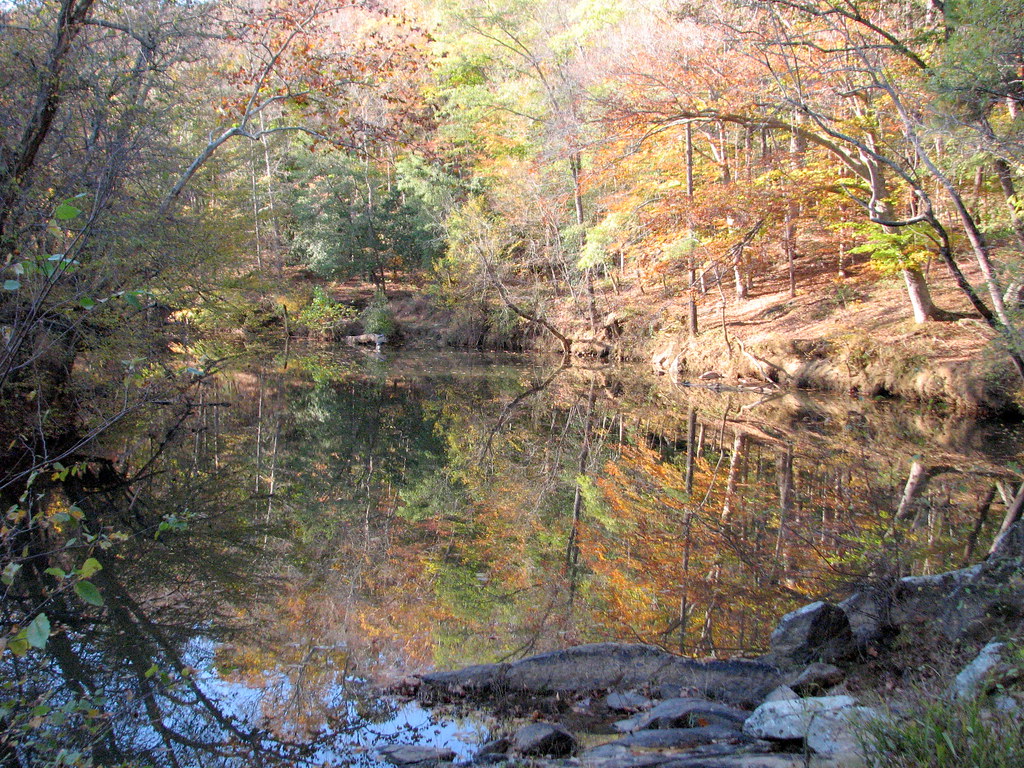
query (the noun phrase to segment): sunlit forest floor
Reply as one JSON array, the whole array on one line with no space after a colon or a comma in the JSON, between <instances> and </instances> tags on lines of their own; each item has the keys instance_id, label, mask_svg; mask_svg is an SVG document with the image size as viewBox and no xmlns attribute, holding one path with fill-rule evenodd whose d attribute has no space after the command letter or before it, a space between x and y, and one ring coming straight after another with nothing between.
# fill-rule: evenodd
<instances>
[{"instance_id":1,"label":"sunlit forest floor","mask_svg":"<svg viewBox=\"0 0 1024 768\"><path fill-rule=\"evenodd\" d=\"M590 327L585 294L565 291L543 293L546 315L571 338L608 343L612 358L647 362L666 350L674 353L685 347L685 375L692 379L706 372L720 372L728 382L759 378L746 351L790 371L796 359L826 361L796 385L861 394L889 394L950 404L965 410L1002 410L1013 400L1013 380L993 331L978 317L941 263L927 265L926 274L935 304L943 314L942 320L915 324L901 277L880 275L865 257L838 256L811 250L795 260L795 291L791 295L788 267L785 263L752 263L747 298L738 301L732 272L705 273L703 283L695 287L699 336L691 340L687 328L689 277L687 270L626 268L595 280L595 328ZM429 275L394 275L386 289L406 344L475 346L477 337L470 333L459 335L456 326L465 321L444 307L430 287ZM553 336L519 325L520 338L492 335L481 344L555 352L560 348ZM330 284L330 293L336 301L362 308L371 300L375 288L364 280ZM977 266L965 260L960 266L970 282L982 292ZM311 280L298 273L291 279ZM614 332L607 327L612 318L615 322Z\"/></svg>"}]
</instances>

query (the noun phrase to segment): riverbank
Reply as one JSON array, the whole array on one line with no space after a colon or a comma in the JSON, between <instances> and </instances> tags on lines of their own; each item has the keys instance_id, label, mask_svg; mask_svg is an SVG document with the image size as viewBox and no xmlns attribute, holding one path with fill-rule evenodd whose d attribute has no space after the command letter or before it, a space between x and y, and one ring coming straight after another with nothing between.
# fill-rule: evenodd
<instances>
[{"instance_id":1,"label":"riverbank","mask_svg":"<svg viewBox=\"0 0 1024 768\"><path fill-rule=\"evenodd\" d=\"M1024 620L1024 526L1018 523L986 562L957 571L869 586L837 604L816 601L783 616L771 638L771 653L758 659L698 660L677 657L653 646L606 643L572 648L517 660L404 679L392 692L433 706L446 705L464 713L481 711L498 716L500 725L469 764L601 768L852 768L856 766L1011 766L1024 761L1024 733L1019 720L1024 707ZM404 744L379 749L378 758L396 765L444 766L453 758L446 748Z\"/></svg>"},{"instance_id":2,"label":"riverbank","mask_svg":"<svg viewBox=\"0 0 1024 768\"><path fill-rule=\"evenodd\" d=\"M598 281L595 287L595 323L592 328L579 296L548 296L546 319L572 342L574 356L646 362L676 384L692 382L724 387L815 390L867 397L894 397L976 416L1019 415L1024 407L1020 384L996 333L978 317L948 274L936 263L928 273L932 295L943 319L920 324L913 321L905 289L897 278L883 278L864 260L845 263L840 274L813 255L798 259L798 282L794 295L782 275L766 275L751 285L747 298L738 301L730 285L705 283L706 293L696 296L696 335L691 330L687 275L664 273L654 276L628 273L615 280ZM392 306L407 343L423 346L446 346L562 353L562 342L539 325L512 317L497 323L495 309L485 303L456 312L436 306L417 284L397 285L391 292ZM334 296L346 303L366 302L366 291L350 285L335 287ZM968 279L977 286L982 280L969 263L962 265Z\"/></svg>"}]
</instances>

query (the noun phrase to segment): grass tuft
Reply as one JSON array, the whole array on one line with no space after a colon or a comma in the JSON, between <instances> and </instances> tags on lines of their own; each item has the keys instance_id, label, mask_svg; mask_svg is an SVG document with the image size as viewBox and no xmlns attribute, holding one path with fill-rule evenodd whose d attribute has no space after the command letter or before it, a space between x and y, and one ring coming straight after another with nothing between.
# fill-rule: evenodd
<instances>
[{"instance_id":1,"label":"grass tuft","mask_svg":"<svg viewBox=\"0 0 1024 768\"><path fill-rule=\"evenodd\" d=\"M1024 721L1019 710L1007 713L995 711L984 706L984 701L953 702L948 700L933 700L921 704L908 718L874 722L868 726L866 763L869 768L1021 768L1024 764Z\"/></svg>"}]
</instances>

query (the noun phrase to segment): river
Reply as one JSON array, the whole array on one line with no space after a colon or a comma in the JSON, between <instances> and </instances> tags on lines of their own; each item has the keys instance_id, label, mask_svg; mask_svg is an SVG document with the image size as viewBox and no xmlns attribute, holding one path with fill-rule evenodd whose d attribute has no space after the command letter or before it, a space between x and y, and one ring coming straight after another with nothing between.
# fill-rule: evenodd
<instances>
[{"instance_id":1,"label":"river","mask_svg":"<svg viewBox=\"0 0 1024 768\"><path fill-rule=\"evenodd\" d=\"M355 350L310 347L237 358L203 381L190 408L153 412L106 435L99 451L129 485L79 490L71 502L95 523L7 595L45 601L54 630L45 649L3 656L4 749L61 759L166 766L372 765L373 746L394 741L456 745L466 757L487 734L489 722L436 713L378 695L379 686L425 670L494 661L602 639L641 642L696 656L752 655L764 650L777 617L812 599L842 596L864 580L943 571L983 557L1019 480L1023 433L1017 425L978 423L901 403L671 386L634 367L563 367L549 359L439 352L394 354L392 360ZM104 605L89 605L66 575L88 555L102 568L88 575Z\"/></svg>"}]
</instances>

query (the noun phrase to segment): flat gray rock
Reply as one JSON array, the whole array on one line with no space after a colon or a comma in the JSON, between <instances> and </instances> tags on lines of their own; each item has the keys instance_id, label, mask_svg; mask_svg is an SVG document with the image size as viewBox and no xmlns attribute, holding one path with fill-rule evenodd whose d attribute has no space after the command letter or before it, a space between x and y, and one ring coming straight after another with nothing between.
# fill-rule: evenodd
<instances>
[{"instance_id":1,"label":"flat gray rock","mask_svg":"<svg viewBox=\"0 0 1024 768\"><path fill-rule=\"evenodd\" d=\"M449 749L425 746L396 744L379 747L374 751L375 757L397 766L420 766L425 767L453 761L457 755Z\"/></svg>"},{"instance_id":2,"label":"flat gray rock","mask_svg":"<svg viewBox=\"0 0 1024 768\"><path fill-rule=\"evenodd\" d=\"M580 763L586 768L652 768L657 765L666 768L808 768L802 756L771 753L763 750L738 752L722 751L708 751L707 747L683 753L640 751L607 745L591 751L581 758ZM825 768L817 765L812 763L813 768ZM736 748L724 746L724 750Z\"/></svg>"},{"instance_id":3,"label":"flat gray rock","mask_svg":"<svg viewBox=\"0 0 1024 768\"><path fill-rule=\"evenodd\" d=\"M621 712L633 712L650 708L654 703L651 699L634 692L615 692L608 695L604 701L605 705L611 710Z\"/></svg>"},{"instance_id":4,"label":"flat gray rock","mask_svg":"<svg viewBox=\"0 0 1024 768\"><path fill-rule=\"evenodd\" d=\"M753 738L736 729L722 726L706 726L691 728L670 728L638 731L606 745L603 747L616 747L650 749L687 749L712 743L745 744L753 742Z\"/></svg>"},{"instance_id":5,"label":"flat gray rock","mask_svg":"<svg viewBox=\"0 0 1024 768\"><path fill-rule=\"evenodd\" d=\"M477 699L504 698L510 693L522 692L528 694L582 692L598 690L620 690L645 686L676 685L728 703L750 706L759 702L783 680L780 670L764 662L741 660L720 660L698 661L673 655L653 646L634 644L598 643L542 654L511 663L473 666L462 670L434 673L423 676L417 695L426 702L472 697Z\"/></svg>"},{"instance_id":6,"label":"flat gray rock","mask_svg":"<svg viewBox=\"0 0 1024 768\"><path fill-rule=\"evenodd\" d=\"M588 768L645 768L662 764L672 759L673 755L659 752L639 752L626 746L612 743L593 748L580 756L580 762Z\"/></svg>"},{"instance_id":7,"label":"flat gray rock","mask_svg":"<svg viewBox=\"0 0 1024 768\"><path fill-rule=\"evenodd\" d=\"M715 757L704 757L700 756L669 760L663 764L664 768L807 768L808 763L803 756L797 755L771 753L767 754L743 754ZM817 764L811 762L812 768Z\"/></svg>"},{"instance_id":8,"label":"flat gray rock","mask_svg":"<svg viewBox=\"0 0 1024 768\"><path fill-rule=\"evenodd\" d=\"M739 729L750 713L720 703L698 698L688 697L669 699L658 704L651 709L632 718L615 723L614 727L619 731L628 732L650 729L681 728L690 728L702 726L717 725Z\"/></svg>"}]
</instances>

